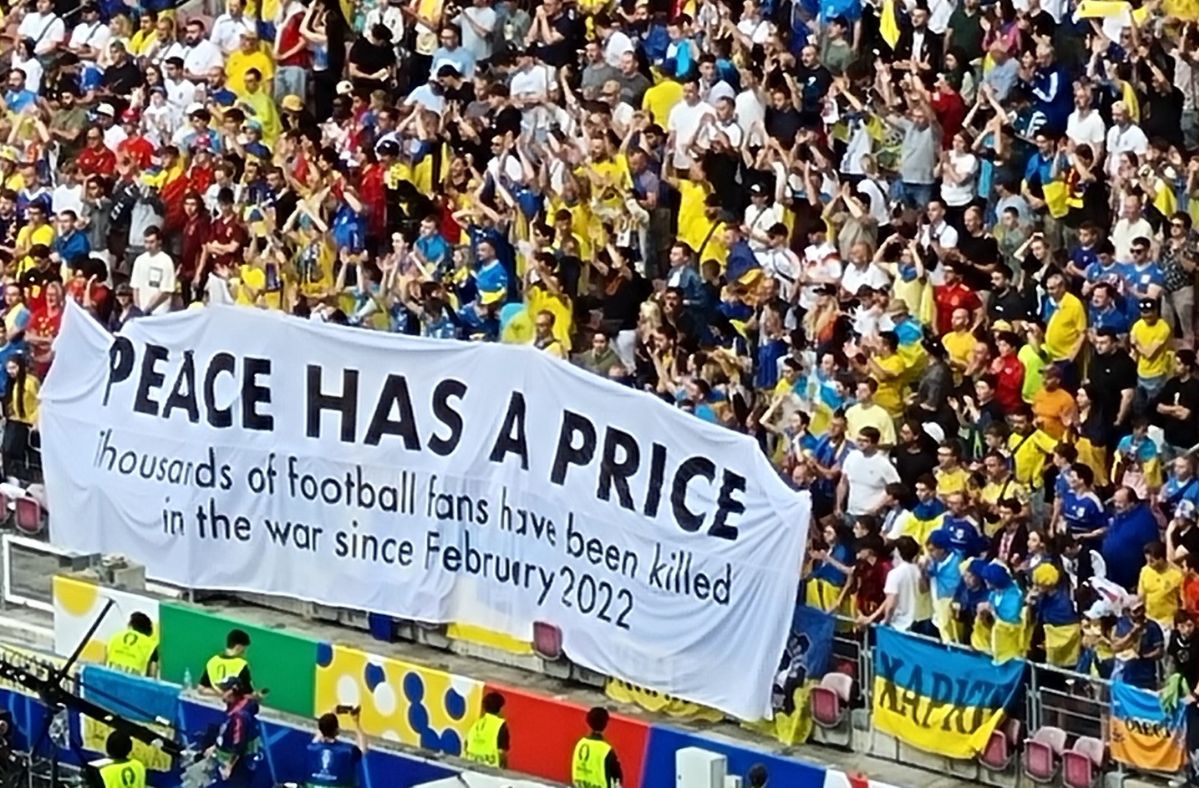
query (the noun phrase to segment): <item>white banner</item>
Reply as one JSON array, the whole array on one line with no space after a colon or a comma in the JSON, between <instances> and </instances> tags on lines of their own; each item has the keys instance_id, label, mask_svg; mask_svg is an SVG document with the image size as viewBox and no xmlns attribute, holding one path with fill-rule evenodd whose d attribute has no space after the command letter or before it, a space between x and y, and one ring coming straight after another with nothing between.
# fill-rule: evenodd
<instances>
[{"instance_id":1,"label":"white banner","mask_svg":"<svg viewBox=\"0 0 1199 788\"><path fill-rule=\"evenodd\" d=\"M41 426L53 541L70 549L123 554L145 564L152 577L191 587L271 593L429 622L465 622L531 641L534 621L558 625L568 657L594 670L753 720L769 714L771 679L788 636L810 513L808 499L785 486L754 441L525 347L420 339L324 325L261 311L222 307L133 321L114 339L71 303L55 346L56 360L42 391Z\"/></svg>"}]
</instances>

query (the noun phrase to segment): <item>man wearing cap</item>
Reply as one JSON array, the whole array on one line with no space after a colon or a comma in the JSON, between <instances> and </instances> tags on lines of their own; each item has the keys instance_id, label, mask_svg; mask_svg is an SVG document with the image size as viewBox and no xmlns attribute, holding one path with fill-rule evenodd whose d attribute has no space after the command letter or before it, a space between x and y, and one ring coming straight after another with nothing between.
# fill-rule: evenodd
<instances>
[{"instance_id":1,"label":"man wearing cap","mask_svg":"<svg viewBox=\"0 0 1199 788\"><path fill-rule=\"evenodd\" d=\"M1139 298L1140 319L1135 322L1130 331L1130 345L1137 362L1137 397L1142 406L1147 406L1165 385L1170 368L1170 349L1171 331L1168 323L1161 318L1159 298Z\"/></svg>"},{"instance_id":2,"label":"man wearing cap","mask_svg":"<svg viewBox=\"0 0 1199 788\"><path fill-rule=\"evenodd\" d=\"M744 231L752 249L756 253L764 252L770 246L769 235L770 229L783 221L783 207L771 199L763 183L758 182L751 185L749 189L751 204L745 208L743 223Z\"/></svg>"},{"instance_id":3,"label":"man wearing cap","mask_svg":"<svg viewBox=\"0 0 1199 788\"><path fill-rule=\"evenodd\" d=\"M215 757L217 768L216 779L211 785L229 788L250 788L254 783L255 772L261 756L260 728L257 716L260 704L238 676L228 676L218 686L226 705L225 718L219 729L216 743L207 752Z\"/></svg>"},{"instance_id":4,"label":"man wearing cap","mask_svg":"<svg viewBox=\"0 0 1199 788\"><path fill-rule=\"evenodd\" d=\"M1164 633L1158 624L1147 617L1145 598L1138 595L1129 602L1125 613L1117 620L1112 648L1122 668L1121 678L1125 683L1151 691L1157 688L1157 662L1163 654L1165 643Z\"/></svg>"},{"instance_id":5,"label":"man wearing cap","mask_svg":"<svg viewBox=\"0 0 1199 788\"><path fill-rule=\"evenodd\" d=\"M140 133L140 114L137 109L127 108L121 114L121 126L126 136L117 146L118 159L128 159L135 163L137 169L142 170L147 168L154 153L154 145Z\"/></svg>"},{"instance_id":6,"label":"man wearing cap","mask_svg":"<svg viewBox=\"0 0 1199 788\"><path fill-rule=\"evenodd\" d=\"M228 56L225 71L227 87L239 97L244 97L246 90L246 75L251 70L257 70L269 96L271 92L270 88L275 71L275 66L269 54L262 50L256 30L245 30L241 35L241 46Z\"/></svg>"}]
</instances>

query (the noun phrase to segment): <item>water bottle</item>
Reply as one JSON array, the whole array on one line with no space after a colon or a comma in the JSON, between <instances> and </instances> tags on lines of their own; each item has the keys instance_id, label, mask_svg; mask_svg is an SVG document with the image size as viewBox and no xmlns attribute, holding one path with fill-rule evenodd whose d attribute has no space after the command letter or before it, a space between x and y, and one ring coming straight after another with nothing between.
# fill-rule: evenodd
<instances>
[{"instance_id":1,"label":"water bottle","mask_svg":"<svg viewBox=\"0 0 1199 788\"><path fill-rule=\"evenodd\" d=\"M183 691L189 691L194 687L191 672L189 668L185 668L183 676Z\"/></svg>"}]
</instances>

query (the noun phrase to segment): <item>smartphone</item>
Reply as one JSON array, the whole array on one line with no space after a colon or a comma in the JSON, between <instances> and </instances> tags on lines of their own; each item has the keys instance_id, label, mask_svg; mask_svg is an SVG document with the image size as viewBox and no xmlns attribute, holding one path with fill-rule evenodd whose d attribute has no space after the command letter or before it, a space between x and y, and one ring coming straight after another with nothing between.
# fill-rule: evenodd
<instances>
[{"instance_id":1,"label":"smartphone","mask_svg":"<svg viewBox=\"0 0 1199 788\"><path fill-rule=\"evenodd\" d=\"M353 714L358 712L360 708L359 706L354 706L341 704L335 707L335 713L340 715L347 714Z\"/></svg>"}]
</instances>

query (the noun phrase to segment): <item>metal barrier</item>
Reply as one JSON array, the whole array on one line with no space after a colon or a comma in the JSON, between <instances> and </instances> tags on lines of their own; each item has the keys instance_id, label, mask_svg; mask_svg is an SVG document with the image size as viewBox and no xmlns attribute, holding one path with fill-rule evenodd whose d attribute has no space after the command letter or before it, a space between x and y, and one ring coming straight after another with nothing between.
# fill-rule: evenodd
<instances>
[{"instance_id":1,"label":"metal barrier","mask_svg":"<svg viewBox=\"0 0 1199 788\"><path fill-rule=\"evenodd\" d=\"M1030 732L1047 725L1060 728L1071 736L1088 736L1106 741L1108 737L1111 710L1109 681L1044 664L1030 662L1026 701L1027 713L1026 723Z\"/></svg>"},{"instance_id":2,"label":"metal barrier","mask_svg":"<svg viewBox=\"0 0 1199 788\"><path fill-rule=\"evenodd\" d=\"M1043 726L1062 728L1070 737L1087 736L1107 741L1110 721L1110 681L1046 664L1029 662L1022 699L1008 712L1023 723L1026 730L1032 732ZM874 652L872 630L860 631L854 629L852 620L839 616L833 643L832 669L853 674L861 706L869 710L871 706ZM973 650L958 644L944 644L939 639L915 633L907 633L914 637L966 651Z\"/></svg>"}]
</instances>

